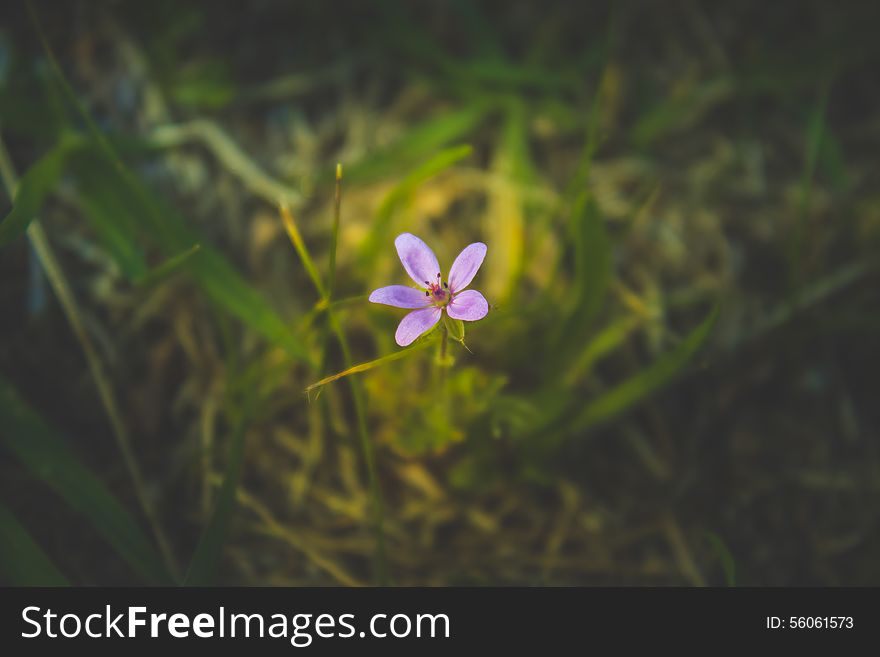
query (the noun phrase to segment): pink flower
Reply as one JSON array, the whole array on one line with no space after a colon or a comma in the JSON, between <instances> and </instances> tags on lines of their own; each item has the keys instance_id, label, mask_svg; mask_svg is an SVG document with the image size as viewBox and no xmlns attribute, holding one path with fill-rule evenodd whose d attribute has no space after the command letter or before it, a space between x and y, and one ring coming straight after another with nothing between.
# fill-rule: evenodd
<instances>
[{"instance_id":1,"label":"pink flower","mask_svg":"<svg viewBox=\"0 0 880 657\"><path fill-rule=\"evenodd\" d=\"M432 250L419 238L409 233L404 233L395 238L395 245L400 259L409 276L422 287L418 289L401 285L393 285L373 290L368 301L400 308L417 309L405 316L398 326L395 336L398 345L406 346L436 325L445 309L451 318L468 321L476 321L485 317L489 309L488 303L481 293L475 290L464 290L475 276L485 257L487 246L481 242L473 243L464 248L455 260L450 270L448 282L443 280L438 262Z\"/></svg>"}]
</instances>

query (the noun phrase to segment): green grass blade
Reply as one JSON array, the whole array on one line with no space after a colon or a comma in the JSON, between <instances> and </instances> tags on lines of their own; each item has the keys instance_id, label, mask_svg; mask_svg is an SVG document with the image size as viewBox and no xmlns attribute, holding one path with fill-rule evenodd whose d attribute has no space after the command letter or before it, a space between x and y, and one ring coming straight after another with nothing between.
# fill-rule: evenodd
<instances>
[{"instance_id":1,"label":"green grass blade","mask_svg":"<svg viewBox=\"0 0 880 657\"><path fill-rule=\"evenodd\" d=\"M576 286L574 313L570 320L573 327L583 327L595 318L603 307L612 275L612 246L597 205L591 197L584 196L576 203L572 218L571 234L574 242Z\"/></svg>"},{"instance_id":2,"label":"green grass blade","mask_svg":"<svg viewBox=\"0 0 880 657\"><path fill-rule=\"evenodd\" d=\"M226 257L216 250L204 245L205 240L195 231L189 228L183 218L161 198L152 195L142 185L135 191L142 200L138 207L139 217L157 239L168 257L173 257L199 243L203 246L189 258L188 272L217 305L238 318L247 325L287 351L291 356L303 362L309 362L310 355L288 325L269 304L262 295L239 274Z\"/></svg>"},{"instance_id":3,"label":"green grass blade","mask_svg":"<svg viewBox=\"0 0 880 657\"><path fill-rule=\"evenodd\" d=\"M418 124L389 146L358 162L346 167L345 177L349 184L372 181L385 175L393 175L426 159L451 142L464 139L486 115L488 108L485 104L471 104L463 109L443 113Z\"/></svg>"},{"instance_id":4,"label":"green grass blade","mask_svg":"<svg viewBox=\"0 0 880 657\"><path fill-rule=\"evenodd\" d=\"M333 222L331 232L331 237L327 278L327 292L326 297L328 301L332 299L335 293L336 279L336 265L341 212L342 172L342 165L337 162L336 169L336 175L334 197L334 205Z\"/></svg>"},{"instance_id":5,"label":"green grass blade","mask_svg":"<svg viewBox=\"0 0 880 657\"><path fill-rule=\"evenodd\" d=\"M434 337L430 337L422 340L413 346L380 358L350 367L340 372L324 378L310 385L306 388L306 392L309 393L328 384L353 374L361 373L400 359L407 357L429 346L436 341Z\"/></svg>"},{"instance_id":6,"label":"green grass blade","mask_svg":"<svg viewBox=\"0 0 880 657\"><path fill-rule=\"evenodd\" d=\"M58 493L68 505L84 516L125 561L149 583L170 584L173 580L151 542L138 524L97 477L80 462L65 443L58 438L53 431L23 400L9 382L0 376L0 441L31 473Z\"/></svg>"},{"instance_id":7,"label":"green grass blade","mask_svg":"<svg viewBox=\"0 0 880 657\"><path fill-rule=\"evenodd\" d=\"M566 385L571 386L590 372L595 363L622 345L636 328L643 322L640 317L629 315L609 325L589 340L586 347L573 359L565 377Z\"/></svg>"},{"instance_id":8,"label":"green grass blade","mask_svg":"<svg viewBox=\"0 0 880 657\"><path fill-rule=\"evenodd\" d=\"M293 357L307 363L310 357L300 341L259 292L250 285L221 253L210 247L204 245L204 241L196 231L190 228L179 214L159 196L153 194L136 178L122 175L118 168L93 151L90 161L90 176L97 176L118 188L121 201L141 235L157 244L170 260L185 257L185 262L178 261L171 267L186 265L186 270L215 303L276 344L282 347ZM202 245L199 249L193 250L194 243ZM146 271L134 280L147 275Z\"/></svg>"},{"instance_id":9,"label":"green grass blade","mask_svg":"<svg viewBox=\"0 0 880 657\"><path fill-rule=\"evenodd\" d=\"M410 172L384 199L378 210L369 234L362 247L360 257L362 267L369 269L372 263L388 244L389 232L392 227L394 215L409 203L417 189L428 180L451 167L458 162L470 156L474 150L468 145L458 145L442 151Z\"/></svg>"},{"instance_id":10,"label":"green grass blade","mask_svg":"<svg viewBox=\"0 0 880 657\"><path fill-rule=\"evenodd\" d=\"M4 505L0 504L0 574L7 585L18 586L66 586L70 584L17 519Z\"/></svg>"},{"instance_id":11,"label":"green grass blade","mask_svg":"<svg viewBox=\"0 0 880 657\"><path fill-rule=\"evenodd\" d=\"M718 314L717 304L705 319L679 344L670 352L662 356L651 365L586 404L566 427L569 432L579 432L606 421L619 414L650 395L673 379L706 341L711 332Z\"/></svg>"},{"instance_id":12,"label":"green grass blade","mask_svg":"<svg viewBox=\"0 0 880 657\"><path fill-rule=\"evenodd\" d=\"M134 176L125 174L91 145L89 155L82 154L82 162L88 164L87 178L102 179L101 188L116 187L114 206L127 217L121 221L131 222L138 234L157 245L170 260L165 264L172 268L185 266L188 273L216 304L285 350L293 357L307 363L310 357L300 341L259 292L250 285L221 253L204 244L205 240L161 197L152 193ZM139 267L135 271L141 272L131 279L135 282L150 275ZM202 245L195 250L193 244ZM166 269L164 274L172 273Z\"/></svg>"},{"instance_id":13,"label":"green grass blade","mask_svg":"<svg viewBox=\"0 0 880 657\"><path fill-rule=\"evenodd\" d=\"M190 256L188 267L190 274L217 305L230 313L277 345L282 347L293 357L304 362L310 362L309 354L288 325L269 304L264 297L239 274L226 257L216 250L207 246L203 246ZM204 244L198 233L190 229L173 209L157 199L152 199L150 212L144 213L150 221L151 228L161 235L163 249L168 257L173 257L197 244Z\"/></svg>"},{"instance_id":14,"label":"green grass blade","mask_svg":"<svg viewBox=\"0 0 880 657\"><path fill-rule=\"evenodd\" d=\"M33 4L28 1L27 8L46 53L55 80L66 98L82 117L94 145L103 155L103 166L106 178L118 184L120 189L131 197L127 205L140 229L161 246L167 257L173 257L197 243L204 243L177 213L149 190L124 164L108 139L97 126L68 83L46 38ZM293 357L305 362L311 361L308 352L286 323L275 312L262 296L247 283L221 254L208 248L203 248L191 258L191 272L194 278L217 304L284 349Z\"/></svg>"},{"instance_id":15,"label":"green grass blade","mask_svg":"<svg viewBox=\"0 0 880 657\"><path fill-rule=\"evenodd\" d=\"M68 136L61 139L58 144L54 147L32 166L21 179L16 192L12 209L0 224L0 247L6 246L24 233L30 223L39 213L45 199L54 189L65 170L65 165L71 152L84 143L83 139L72 136Z\"/></svg>"},{"instance_id":16,"label":"green grass blade","mask_svg":"<svg viewBox=\"0 0 880 657\"><path fill-rule=\"evenodd\" d=\"M77 184L79 203L85 217L97 236L119 267L124 276L131 281L146 276L148 269L138 238L137 212L132 208L136 206L124 186L119 184L118 176L103 166L104 156L93 147L75 154L70 160L69 168Z\"/></svg>"},{"instance_id":17,"label":"green grass blade","mask_svg":"<svg viewBox=\"0 0 880 657\"><path fill-rule=\"evenodd\" d=\"M663 100L638 120L632 131L632 139L637 146L644 148L663 138L678 134L694 126L718 106L730 100L736 91L736 85L732 79L727 77L721 77L694 85L684 92Z\"/></svg>"},{"instance_id":18,"label":"green grass blade","mask_svg":"<svg viewBox=\"0 0 880 657\"><path fill-rule=\"evenodd\" d=\"M220 306L285 350L291 356L301 362L310 362L311 357L306 349L287 324L279 316L260 293L247 283L222 254L211 248L202 248L192 256L190 270L193 276L212 299Z\"/></svg>"},{"instance_id":19,"label":"green grass blade","mask_svg":"<svg viewBox=\"0 0 880 657\"><path fill-rule=\"evenodd\" d=\"M287 205L282 203L279 208L280 213L284 226L289 238L314 286L321 300L326 302L328 295L321 276L303 239L292 213Z\"/></svg>"},{"instance_id":20,"label":"green grass blade","mask_svg":"<svg viewBox=\"0 0 880 657\"><path fill-rule=\"evenodd\" d=\"M596 203L588 194L582 193L574 203L569 226L569 235L574 251L574 276L571 293L567 295L567 307L563 309L564 318L559 324L552 342L559 346L555 357L546 359L546 370L552 372L566 370L577 357L581 344L576 340L572 340L572 336L583 336L604 306L612 276L612 245Z\"/></svg>"},{"instance_id":21,"label":"green grass blade","mask_svg":"<svg viewBox=\"0 0 880 657\"><path fill-rule=\"evenodd\" d=\"M142 276L133 280L134 284L141 287L147 287L155 285L178 273L187 266L193 256L201 250L201 244L194 244L193 246L176 255L169 258Z\"/></svg>"},{"instance_id":22,"label":"green grass blade","mask_svg":"<svg viewBox=\"0 0 880 657\"><path fill-rule=\"evenodd\" d=\"M511 100L506 103L504 120L500 128L498 145L492 157L491 171L507 183L504 187L496 186L489 190L487 211L483 220L483 231L486 241L492 246L487 255L486 267L494 272L486 290L493 299L503 304L514 294L526 263L527 243L538 233L536 221L527 221L528 209L521 190L535 186L536 179L529 149L529 114L527 106L519 100Z\"/></svg>"}]
</instances>

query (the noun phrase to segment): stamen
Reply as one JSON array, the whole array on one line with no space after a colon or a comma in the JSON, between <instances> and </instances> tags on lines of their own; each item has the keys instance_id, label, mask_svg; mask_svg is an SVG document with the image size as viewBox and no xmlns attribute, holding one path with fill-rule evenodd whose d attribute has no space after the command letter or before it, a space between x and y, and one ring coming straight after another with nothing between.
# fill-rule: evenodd
<instances>
[{"instance_id":1,"label":"stamen","mask_svg":"<svg viewBox=\"0 0 880 657\"><path fill-rule=\"evenodd\" d=\"M443 283L443 287L448 289L448 284L445 280Z\"/></svg>"},{"instance_id":2,"label":"stamen","mask_svg":"<svg viewBox=\"0 0 880 657\"><path fill-rule=\"evenodd\" d=\"M430 292L429 291L425 291L425 295L428 297L430 296Z\"/></svg>"}]
</instances>

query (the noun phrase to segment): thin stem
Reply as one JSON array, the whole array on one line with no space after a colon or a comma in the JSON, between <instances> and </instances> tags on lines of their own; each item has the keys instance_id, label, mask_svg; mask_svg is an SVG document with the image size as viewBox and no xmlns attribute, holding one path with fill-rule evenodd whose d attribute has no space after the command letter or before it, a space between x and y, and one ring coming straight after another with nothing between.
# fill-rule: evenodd
<instances>
[{"instance_id":1,"label":"thin stem","mask_svg":"<svg viewBox=\"0 0 880 657\"><path fill-rule=\"evenodd\" d=\"M441 364L445 365L446 361L448 340L448 331L446 326L441 326L441 343L440 352Z\"/></svg>"},{"instance_id":2,"label":"thin stem","mask_svg":"<svg viewBox=\"0 0 880 657\"><path fill-rule=\"evenodd\" d=\"M377 582L381 585L389 585L384 532L384 508L375 461L375 457L368 430L363 392L358 380L350 378L349 383L354 403L357 418L359 441L368 473L376 547L374 565ZM341 205L342 166L337 163L336 178L334 220L327 301L330 302L335 280L335 268ZM354 365L347 338L333 309L328 307L328 320L340 346L345 367L350 368Z\"/></svg>"},{"instance_id":3,"label":"thin stem","mask_svg":"<svg viewBox=\"0 0 880 657\"><path fill-rule=\"evenodd\" d=\"M286 203L281 202L279 206L280 213L287 233L290 240L298 254L321 299L326 301L328 297L320 276L304 242L290 210Z\"/></svg>"},{"instance_id":4,"label":"thin stem","mask_svg":"<svg viewBox=\"0 0 880 657\"><path fill-rule=\"evenodd\" d=\"M335 290L336 270L336 258L341 209L341 192L342 170L341 164L337 163L336 170L334 205L334 218L331 236L331 244L327 291L328 302L333 295Z\"/></svg>"},{"instance_id":5,"label":"thin stem","mask_svg":"<svg viewBox=\"0 0 880 657\"><path fill-rule=\"evenodd\" d=\"M440 402L439 406L444 409L444 415L448 410L448 370L451 365L451 361L448 355L448 350L449 330L445 324L440 326L441 338L439 350L439 359L437 363L437 369L439 378L438 385L440 396Z\"/></svg>"},{"instance_id":6,"label":"thin stem","mask_svg":"<svg viewBox=\"0 0 880 657\"><path fill-rule=\"evenodd\" d=\"M448 354L449 330L444 321L439 328L440 334L440 341L438 347L438 353L434 364L432 386L436 396L431 412L433 416L432 424L436 439L442 443L449 440L451 429L450 424L449 371L451 364L451 359Z\"/></svg>"},{"instance_id":7,"label":"thin stem","mask_svg":"<svg viewBox=\"0 0 880 657\"><path fill-rule=\"evenodd\" d=\"M342 165L338 162L336 166L334 201L334 215L331 236L331 245L329 257L329 269L328 273L326 291L319 303L328 306L334 293L336 276L336 256L338 241L338 234L340 222ZM327 358L331 333L329 313L323 323L323 334L319 356L319 376L323 376L326 372ZM328 410L325 404L324 409Z\"/></svg>"},{"instance_id":8,"label":"thin stem","mask_svg":"<svg viewBox=\"0 0 880 657\"><path fill-rule=\"evenodd\" d=\"M349 343L335 312L331 297L331 290L335 283L335 269L341 202L341 187L342 171L341 166L337 165L336 191L333 232L330 257L331 270L328 277L328 288L323 286L308 250L301 237L293 216L283 204L280 209L287 231L321 299L326 312L326 326L336 339L339 345L346 370L354 366ZM370 492L373 529L376 541L376 549L374 557L374 567L376 580L379 585L389 585L384 527L384 506L379 485L378 474L367 422L363 391L357 380L350 378L349 382L357 420L359 442L368 475ZM319 361L319 376L323 375L327 349L327 341L325 336Z\"/></svg>"},{"instance_id":9,"label":"thin stem","mask_svg":"<svg viewBox=\"0 0 880 657\"><path fill-rule=\"evenodd\" d=\"M42 266L49 282L85 355L89 369L108 417L115 438L132 481L137 499L150 525L162 555L173 576L179 579L179 570L168 540L162 528L157 513L149 500L144 480L136 460L128 431L120 413L111 382L105 371L92 341L87 331L77 302L38 218L34 218L27 230L27 235ZM0 136L0 172L9 197L14 199L18 186L17 175L4 142Z\"/></svg>"},{"instance_id":10,"label":"thin stem","mask_svg":"<svg viewBox=\"0 0 880 657\"><path fill-rule=\"evenodd\" d=\"M340 379L356 374L368 371L385 364L408 357L418 351L427 348L433 344L433 340L427 338L404 350L400 350L393 353L371 361L363 362L326 377L306 387L306 393L308 394Z\"/></svg>"}]
</instances>

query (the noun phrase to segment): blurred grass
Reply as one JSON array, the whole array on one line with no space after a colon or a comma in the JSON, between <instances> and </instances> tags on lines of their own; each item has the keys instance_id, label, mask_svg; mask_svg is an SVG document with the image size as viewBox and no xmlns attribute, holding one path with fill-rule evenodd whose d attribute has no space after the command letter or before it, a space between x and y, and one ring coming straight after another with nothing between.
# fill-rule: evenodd
<instances>
[{"instance_id":1,"label":"blurred grass","mask_svg":"<svg viewBox=\"0 0 880 657\"><path fill-rule=\"evenodd\" d=\"M19 183L19 188L16 194L15 203L7 216L0 223L0 247L4 247L24 234L29 224L38 214L47 195L51 193L57 185L64 171L67 158L73 150L83 146L84 142L78 135L67 133L60 142L31 167Z\"/></svg>"},{"instance_id":2,"label":"blurred grass","mask_svg":"<svg viewBox=\"0 0 880 657\"><path fill-rule=\"evenodd\" d=\"M351 183L364 183L384 177L392 173L406 171L408 167L420 164L428 169L418 177L425 178L432 175L431 168L441 166L443 161L460 152L455 150L451 151L441 160L433 160L431 164L423 162L431 158L441 158L436 152L451 142L457 141L474 129L485 116L487 109L481 104L474 104L459 110L445 112L407 128L406 133L391 144L359 162L346 167L346 179Z\"/></svg>"},{"instance_id":3,"label":"blurred grass","mask_svg":"<svg viewBox=\"0 0 880 657\"><path fill-rule=\"evenodd\" d=\"M98 478L80 463L70 450L20 397L8 381L0 378L0 423L3 427L2 438L4 444L34 476L50 487L97 530L142 579L151 584L170 584L173 579L158 553L154 551L151 540L143 534L137 523Z\"/></svg>"},{"instance_id":4,"label":"blurred grass","mask_svg":"<svg viewBox=\"0 0 880 657\"><path fill-rule=\"evenodd\" d=\"M393 231L395 214L411 203L414 195L422 184L472 154L473 150L470 145L461 145L442 150L425 162L416 167L390 191L378 208L368 236L360 250L359 265L369 271L382 253L382 249L392 242L394 237Z\"/></svg>"},{"instance_id":5,"label":"blurred grass","mask_svg":"<svg viewBox=\"0 0 880 657\"><path fill-rule=\"evenodd\" d=\"M240 481L245 444L247 423L250 419L248 409L244 407L234 425L226 473L215 501L215 505L210 518L201 536L183 581L185 586L207 586L214 582L229 528L230 520L235 505L236 491Z\"/></svg>"},{"instance_id":6,"label":"blurred grass","mask_svg":"<svg viewBox=\"0 0 880 657\"><path fill-rule=\"evenodd\" d=\"M707 339L718 316L717 305L702 322L671 351L640 371L632 377L602 394L585 405L568 424L567 429L574 432L582 431L602 422L609 420L668 383L690 360Z\"/></svg>"}]
</instances>

